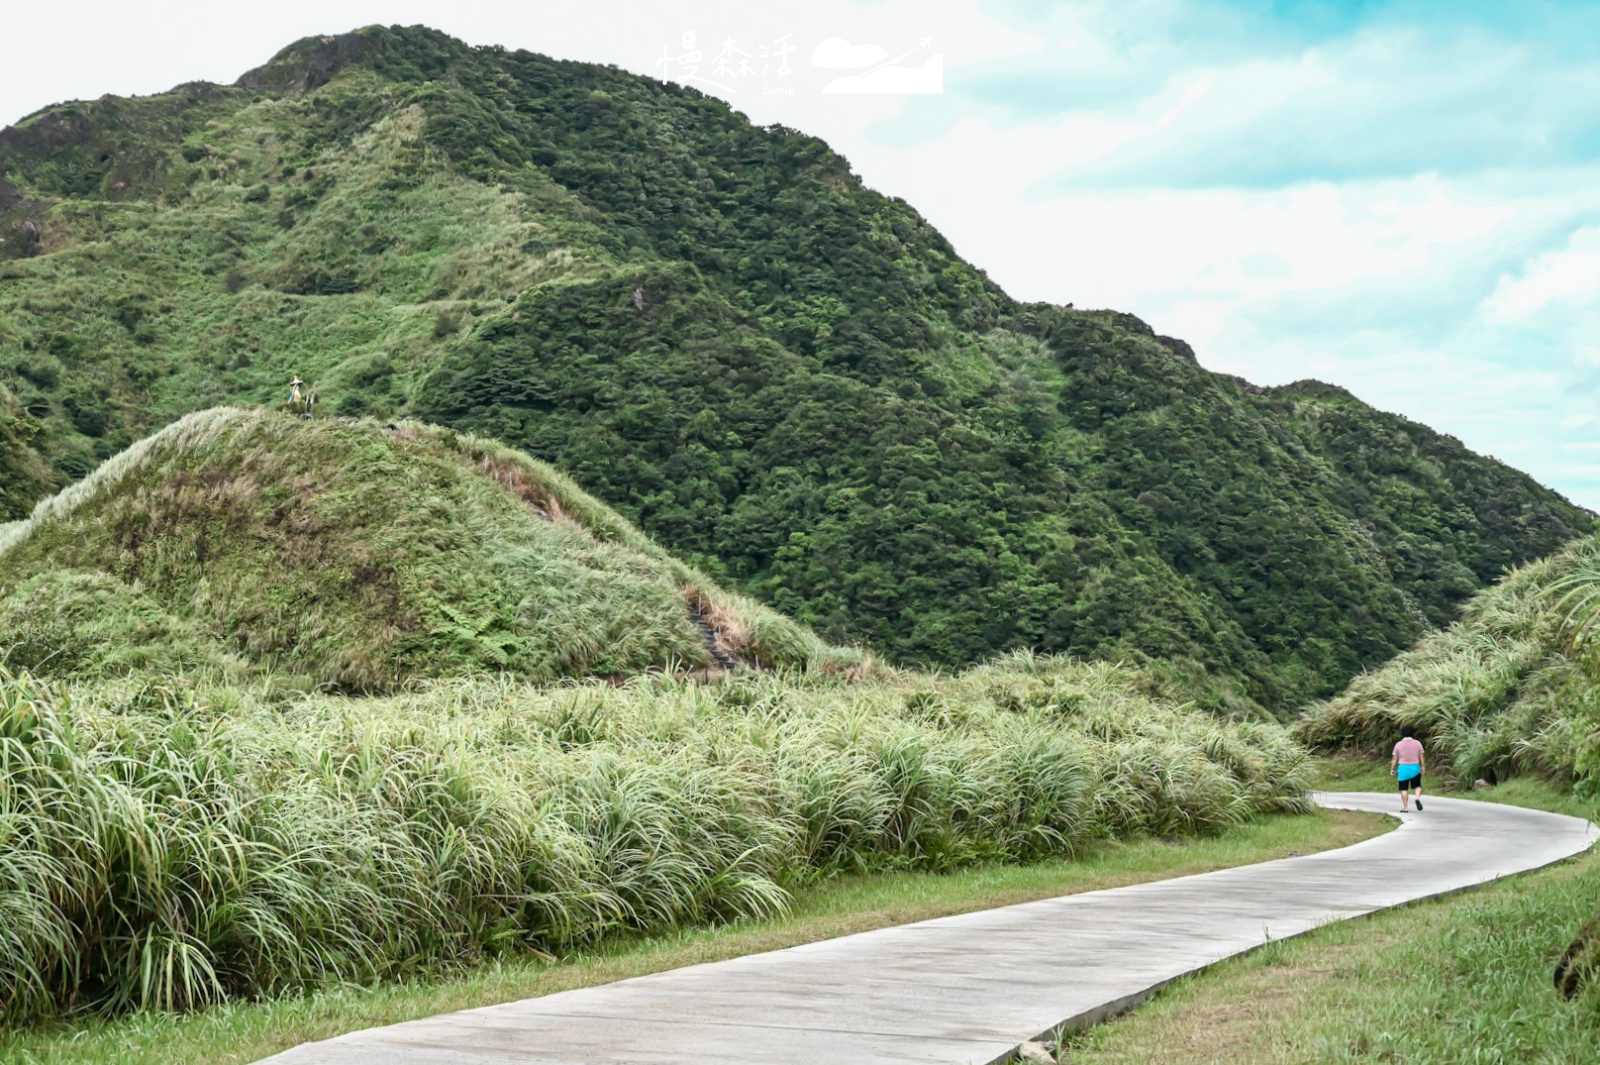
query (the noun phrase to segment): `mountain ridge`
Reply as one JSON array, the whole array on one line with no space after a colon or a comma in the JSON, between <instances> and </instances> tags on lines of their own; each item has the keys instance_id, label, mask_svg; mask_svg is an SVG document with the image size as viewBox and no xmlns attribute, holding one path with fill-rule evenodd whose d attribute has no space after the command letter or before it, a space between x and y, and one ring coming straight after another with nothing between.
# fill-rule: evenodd
<instances>
[{"instance_id":1,"label":"mountain ridge","mask_svg":"<svg viewBox=\"0 0 1600 1065\"><path fill-rule=\"evenodd\" d=\"M1545 554L1591 527L1593 516L1528 478L1412 421L1368 408L1336 386L1262 388L1202 369L1189 346L1126 314L1013 301L903 201L872 192L825 143L781 127L755 128L719 100L612 68L460 43L428 29L375 28L295 43L232 87L46 109L0 145L0 177L14 190L0 232L35 222L37 242L0 245L0 378L28 430L11 447L36 475L0 487L12 517L38 496L41 461L60 483L193 406L272 401L292 373L305 374L340 415L415 416L498 438L563 468L690 562L844 643L864 640L898 661L959 666L1017 646L1165 664L1213 708L1292 707L1389 658L1508 566Z\"/></svg>"}]
</instances>

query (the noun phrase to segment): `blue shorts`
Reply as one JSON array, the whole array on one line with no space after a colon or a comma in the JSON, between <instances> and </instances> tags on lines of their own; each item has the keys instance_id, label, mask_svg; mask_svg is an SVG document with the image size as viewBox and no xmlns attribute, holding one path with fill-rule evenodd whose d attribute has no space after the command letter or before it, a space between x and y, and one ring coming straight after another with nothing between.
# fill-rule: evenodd
<instances>
[{"instance_id":1,"label":"blue shorts","mask_svg":"<svg viewBox=\"0 0 1600 1065\"><path fill-rule=\"evenodd\" d=\"M1420 788L1422 784L1422 774L1420 766L1412 765L1403 765L1398 767L1398 790L1405 791L1415 788Z\"/></svg>"}]
</instances>

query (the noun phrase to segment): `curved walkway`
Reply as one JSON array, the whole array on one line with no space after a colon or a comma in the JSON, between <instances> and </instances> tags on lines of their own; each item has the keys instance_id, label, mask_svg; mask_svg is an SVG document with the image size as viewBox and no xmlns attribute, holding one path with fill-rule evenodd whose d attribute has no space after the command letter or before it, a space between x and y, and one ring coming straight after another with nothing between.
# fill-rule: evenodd
<instances>
[{"instance_id":1,"label":"curved walkway","mask_svg":"<svg viewBox=\"0 0 1600 1065\"><path fill-rule=\"evenodd\" d=\"M1226 957L1334 921L1485 883L1582 853L1596 840L1596 826L1580 819L1469 800L1426 798L1426 811L1406 815L1397 830L1343 849L1175 879L1079 894L906 925L579 990L368 1030L297 1048L266 1060L275 1065L735 1065L915 1063L978 1065L1005 1060L1017 1045L1065 1022L1079 1027L1138 1004L1167 982ZM1397 813L1396 795L1324 793L1317 800L1330 807Z\"/></svg>"}]
</instances>

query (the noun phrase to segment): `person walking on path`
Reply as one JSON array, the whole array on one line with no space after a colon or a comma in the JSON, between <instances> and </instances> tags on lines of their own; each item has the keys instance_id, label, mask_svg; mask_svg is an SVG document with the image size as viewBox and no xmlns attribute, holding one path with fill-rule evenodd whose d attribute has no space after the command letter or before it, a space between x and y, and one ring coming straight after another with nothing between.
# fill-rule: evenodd
<instances>
[{"instance_id":1,"label":"person walking on path","mask_svg":"<svg viewBox=\"0 0 1600 1065\"><path fill-rule=\"evenodd\" d=\"M1416 809L1422 811L1422 774L1425 767L1425 754L1423 746L1414 736L1414 729L1410 726L1404 726L1401 731L1402 738L1395 745L1391 762L1391 773L1396 776L1402 805L1402 812L1410 812L1410 805L1414 793Z\"/></svg>"}]
</instances>

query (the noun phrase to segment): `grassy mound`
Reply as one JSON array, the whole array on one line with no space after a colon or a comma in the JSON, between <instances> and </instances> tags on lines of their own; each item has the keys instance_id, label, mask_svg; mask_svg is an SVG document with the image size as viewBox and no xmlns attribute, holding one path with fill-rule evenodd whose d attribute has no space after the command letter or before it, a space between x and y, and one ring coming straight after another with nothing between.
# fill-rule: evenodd
<instances>
[{"instance_id":1,"label":"grassy mound","mask_svg":"<svg viewBox=\"0 0 1600 1065\"><path fill-rule=\"evenodd\" d=\"M0 674L0 913L0 1013L8 1022L66 1011L185 1007L339 980L367 981L516 950L560 951L623 930L668 928L782 910L790 889L834 872L891 868L946 869L981 860L1023 860L1072 852L1092 839L1207 834L1269 811L1306 809L1303 750L1275 723L1225 723L1157 694L1151 678L1112 666L1019 656L954 678L882 677L847 686L831 678L765 674L727 685L603 684L541 689L506 679L454 682L389 698L277 697L268 689L124 680L45 685Z\"/></svg>"},{"instance_id":2,"label":"grassy mound","mask_svg":"<svg viewBox=\"0 0 1600 1065\"><path fill-rule=\"evenodd\" d=\"M274 673L302 686L381 692L411 678L497 670L536 680L710 664L712 656L793 667L850 660L802 628L750 601L723 593L551 468L492 442L426 426L302 420L274 412L219 409L188 416L109 461L84 481L40 505L28 521L0 530L0 644L11 667L67 675L111 676L133 668Z\"/></svg>"},{"instance_id":3,"label":"grassy mound","mask_svg":"<svg viewBox=\"0 0 1600 1065\"><path fill-rule=\"evenodd\" d=\"M1357 677L1342 695L1312 707L1297 727L1300 738L1319 748L1385 755L1403 725L1412 725L1428 746L1431 760L1468 783L1480 777L1496 782L1518 774L1533 774L1565 786L1585 782L1597 767L1591 740L1600 728L1600 650L1593 641L1574 647L1562 594L1563 583L1600 570L1600 539L1589 538L1545 559L1519 568L1469 602L1457 624L1427 636L1379 670Z\"/></svg>"}]
</instances>

